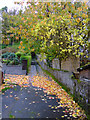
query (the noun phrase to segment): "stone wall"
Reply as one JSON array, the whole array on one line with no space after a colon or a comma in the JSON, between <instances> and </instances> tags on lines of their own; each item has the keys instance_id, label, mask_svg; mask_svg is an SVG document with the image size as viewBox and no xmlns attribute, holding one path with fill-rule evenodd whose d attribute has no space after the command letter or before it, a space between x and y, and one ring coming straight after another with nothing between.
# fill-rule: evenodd
<instances>
[{"instance_id":1,"label":"stone wall","mask_svg":"<svg viewBox=\"0 0 90 120\"><path fill-rule=\"evenodd\" d=\"M81 80L72 79L71 76L73 75L72 72L66 72L58 70L53 69L47 66L43 61L39 61L39 58L38 61L42 68L46 70L53 75L54 75L54 76L57 80L71 90L70 91L70 92L81 105L87 112L88 114L89 111L88 106L89 108L89 103L90 99L89 96L90 96L88 92L90 89L90 81L85 79Z\"/></svg>"},{"instance_id":2,"label":"stone wall","mask_svg":"<svg viewBox=\"0 0 90 120\"><path fill-rule=\"evenodd\" d=\"M0 86L2 84L2 65L0 64ZM1 63L1 62L0 62Z\"/></svg>"},{"instance_id":3,"label":"stone wall","mask_svg":"<svg viewBox=\"0 0 90 120\"><path fill-rule=\"evenodd\" d=\"M80 77L82 77L89 78L90 80L90 69L88 70L89 69L80 71Z\"/></svg>"},{"instance_id":4,"label":"stone wall","mask_svg":"<svg viewBox=\"0 0 90 120\"><path fill-rule=\"evenodd\" d=\"M77 68L81 67L80 66L80 59L75 57L71 57L67 58L67 59L62 61L61 64L61 69L70 71L71 72L77 72Z\"/></svg>"},{"instance_id":5,"label":"stone wall","mask_svg":"<svg viewBox=\"0 0 90 120\"><path fill-rule=\"evenodd\" d=\"M73 89L74 83L72 79L71 78L72 72L66 72L62 71L58 70L60 71L56 70L55 70L47 66L43 61L39 61L39 63L42 67L44 69L51 73L51 74L55 76L56 79L59 79L57 80L67 86L70 90L70 91L73 95Z\"/></svg>"},{"instance_id":6,"label":"stone wall","mask_svg":"<svg viewBox=\"0 0 90 120\"><path fill-rule=\"evenodd\" d=\"M90 109L89 111L90 107L90 104L89 106L90 101L90 97L89 93L90 89L90 80L82 79L84 80L77 81L79 80L74 80L74 85L73 94L75 98L78 102L78 103L82 104L81 105L85 110L89 115L89 113Z\"/></svg>"},{"instance_id":7,"label":"stone wall","mask_svg":"<svg viewBox=\"0 0 90 120\"><path fill-rule=\"evenodd\" d=\"M0 57L0 86L2 83L2 67L1 56Z\"/></svg>"},{"instance_id":8,"label":"stone wall","mask_svg":"<svg viewBox=\"0 0 90 120\"><path fill-rule=\"evenodd\" d=\"M60 69L59 59L53 59L52 64L52 68Z\"/></svg>"},{"instance_id":9,"label":"stone wall","mask_svg":"<svg viewBox=\"0 0 90 120\"><path fill-rule=\"evenodd\" d=\"M2 73L0 69L0 86L2 83Z\"/></svg>"}]
</instances>

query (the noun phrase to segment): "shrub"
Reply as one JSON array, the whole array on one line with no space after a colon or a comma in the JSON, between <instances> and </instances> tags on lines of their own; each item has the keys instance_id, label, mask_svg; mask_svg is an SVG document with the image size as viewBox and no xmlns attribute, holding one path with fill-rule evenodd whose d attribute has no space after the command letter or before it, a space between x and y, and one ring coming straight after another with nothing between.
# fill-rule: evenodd
<instances>
[{"instance_id":1,"label":"shrub","mask_svg":"<svg viewBox=\"0 0 90 120\"><path fill-rule=\"evenodd\" d=\"M3 49L7 47L7 46L3 44L1 45L0 45L2 48Z\"/></svg>"},{"instance_id":2,"label":"shrub","mask_svg":"<svg viewBox=\"0 0 90 120\"><path fill-rule=\"evenodd\" d=\"M14 63L14 61L10 61L9 65L13 65Z\"/></svg>"},{"instance_id":3,"label":"shrub","mask_svg":"<svg viewBox=\"0 0 90 120\"><path fill-rule=\"evenodd\" d=\"M7 58L10 54L10 52L7 52L1 55L3 56L0 57L4 58Z\"/></svg>"},{"instance_id":4,"label":"shrub","mask_svg":"<svg viewBox=\"0 0 90 120\"><path fill-rule=\"evenodd\" d=\"M27 53L27 56L30 56L31 54L32 53Z\"/></svg>"},{"instance_id":5,"label":"shrub","mask_svg":"<svg viewBox=\"0 0 90 120\"><path fill-rule=\"evenodd\" d=\"M10 59L9 61L8 59L6 64L7 66L10 62Z\"/></svg>"},{"instance_id":6,"label":"shrub","mask_svg":"<svg viewBox=\"0 0 90 120\"><path fill-rule=\"evenodd\" d=\"M20 61L15 53L5 52L7 53L2 54L2 58L3 58L2 60L5 64L6 62L6 65L10 64L11 65L16 65L20 64Z\"/></svg>"},{"instance_id":7,"label":"shrub","mask_svg":"<svg viewBox=\"0 0 90 120\"><path fill-rule=\"evenodd\" d=\"M5 59L3 59L2 62L7 63L7 60Z\"/></svg>"},{"instance_id":8,"label":"shrub","mask_svg":"<svg viewBox=\"0 0 90 120\"><path fill-rule=\"evenodd\" d=\"M24 54L20 52L16 52L15 54L20 60L20 57Z\"/></svg>"},{"instance_id":9,"label":"shrub","mask_svg":"<svg viewBox=\"0 0 90 120\"><path fill-rule=\"evenodd\" d=\"M10 60L12 60L16 57L15 53L10 53L7 58Z\"/></svg>"},{"instance_id":10,"label":"shrub","mask_svg":"<svg viewBox=\"0 0 90 120\"><path fill-rule=\"evenodd\" d=\"M18 58L14 58L13 61L13 62L14 65L18 65L19 63L19 62Z\"/></svg>"}]
</instances>

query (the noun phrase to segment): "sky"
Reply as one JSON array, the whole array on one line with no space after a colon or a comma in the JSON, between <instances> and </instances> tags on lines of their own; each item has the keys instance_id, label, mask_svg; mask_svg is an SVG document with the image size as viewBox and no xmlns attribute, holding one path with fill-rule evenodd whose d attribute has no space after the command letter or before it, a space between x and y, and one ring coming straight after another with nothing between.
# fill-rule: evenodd
<instances>
[{"instance_id":1,"label":"sky","mask_svg":"<svg viewBox=\"0 0 90 120\"><path fill-rule=\"evenodd\" d=\"M23 6L23 10L25 8L26 4L26 3L28 0L0 0L0 9L3 7L7 6L8 7L8 11L11 9L16 9L20 10L21 6L22 5L17 5L13 3L15 2L23 1L24 2ZM38 0L40 1L44 1L42 2L47 1L58 1L56 2L61 1L59 0ZM84 0L66 0L67 1L74 1L72 2L79 1L86 1ZM29 0L31 1L37 1L35 0ZM65 1L65 0L60 0L63 1ZM89 0L86 0L87 1Z\"/></svg>"},{"instance_id":2,"label":"sky","mask_svg":"<svg viewBox=\"0 0 90 120\"><path fill-rule=\"evenodd\" d=\"M26 5L26 1L28 0L0 0L0 9L3 7L7 6L8 7L8 11L11 9L20 9L21 7L21 5L17 5L13 3L19 1L24 1L25 2L23 6L24 8Z\"/></svg>"}]
</instances>

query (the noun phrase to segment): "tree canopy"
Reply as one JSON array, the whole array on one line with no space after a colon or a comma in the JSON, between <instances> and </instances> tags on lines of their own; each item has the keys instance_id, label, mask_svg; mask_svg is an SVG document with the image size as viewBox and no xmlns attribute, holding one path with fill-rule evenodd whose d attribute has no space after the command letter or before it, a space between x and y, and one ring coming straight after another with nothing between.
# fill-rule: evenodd
<instances>
[{"instance_id":1,"label":"tree canopy","mask_svg":"<svg viewBox=\"0 0 90 120\"><path fill-rule=\"evenodd\" d=\"M24 12L23 14L21 10L18 15L9 15L8 13L7 17L9 22L8 24L10 29L7 30L8 35L9 33L8 40L9 41L12 39L14 39L14 41L20 41L20 44L19 49L24 52L26 53L29 52L34 51L41 54L43 59L44 54L49 57L50 61L51 60L55 58L59 58L61 60L65 59L66 58L71 55L78 57L81 55L86 55L86 57L88 57L86 54L89 46L88 37L88 20L89 22L88 13L88 7L86 3L84 2L80 2L72 4L71 2L67 2L53 3L54 2L49 3L41 2L35 3L31 2L27 2L28 6Z\"/></svg>"}]
</instances>

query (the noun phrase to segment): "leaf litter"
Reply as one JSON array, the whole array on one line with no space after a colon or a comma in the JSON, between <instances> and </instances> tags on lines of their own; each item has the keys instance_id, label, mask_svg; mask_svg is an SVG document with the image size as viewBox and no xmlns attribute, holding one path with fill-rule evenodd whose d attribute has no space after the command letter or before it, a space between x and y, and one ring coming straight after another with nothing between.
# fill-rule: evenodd
<instances>
[{"instance_id":1,"label":"leaf litter","mask_svg":"<svg viewBox=\"0 0 90 120\"><path fill-rule=\"evenodd\" d=\"M55 112L57 111L55 110L58 109L61 107L66 109L67 110L63 111L65 114L65 115L61 117L64 118L62 117L67 117L69 118L70 117L83 119L87 117L86 116L84 112L85 111L81 109L81 108L73 99L66 91L51 78L50 77L50 81L48 77L44 76L41 76L37 75L33 77L31 81L32 82L32 86L38 87L39 88L38 90L42 90L42 87L46 97L46 93L48 95L55 95L57 99L61 99L56 101L58 102L58 106L54 107L55 106L51 106L51 110L53 108L57 108L54 110L52 111ZM9 83L9 87L14 88L12 87L16 86L16 84L20 86L21 87L29 87L31 85L29 80L29 76L21 75L16 75L6 74L5 77L6 75L5 80L5 85L1 88L4 89L7 85L8 87L8 83ZM17 97L13 97L17 100L20 98ZM54 97L49 97L49 99L54 99ZM35 91L37 91L37 90L36 88ZM58 110L57 110L58 112L60 111ZM10 97L12 97L11 95ZM44 100L43 98L42 100ZM69 117L68 116L69 113ZM13 84L10 84L11 83ZM50 105L49 106L50 108Z\"/></svg>"},{"instance_id":2,"label":"leaf litter","mask_svg":"<svg viewBox=\"0 0 90 120\"><path fill-rule=\"evenodd\" d=\"M29 80L29 76L23 75L17 75L5 74L5 80L4 78L5 84L2 85L0 89L0 91L1 93L1 90L9 87L9 88L13 88L14 86L19 85L21 87L26 87L30 86L29 82L30 84ZM22 90L22 89L21 88L21 90Z\"/></svg>"},{"instance_id":3,"label":"leaf litter","mask_svg":"<svg viewBox=\"0 0 90 120\"><path fill-rule=\"evenodd\" d=\"M58 104L59 105L54 108L58 109L61 107L66 109L64 110L66 111L62 111L66 114L63 116L61 116L63 117L61 118L66 117L70 118L70 117L84 119L86 118L86 116L84 112L84 110L82 110L82 109L73 99L63 88L62 90L62 87L56 83L53 79L49 80L48 77L44 76L42 76L36 75L38 76L34 76L32 79L32 85L36 87L43 88L43 90L46 95L47 92L47 95L54 95L58 96L56 98L61 100L57 100ZM49 97L49 99L54 99L54 97ZM50 105L49 106L49 107L53 108L55 107ZM53 110L53 112L56 112L56 110ZM69 117L68 116L69 113ZM58 111L59 113L59 110Z\"/></svg>"}]
</instances>

